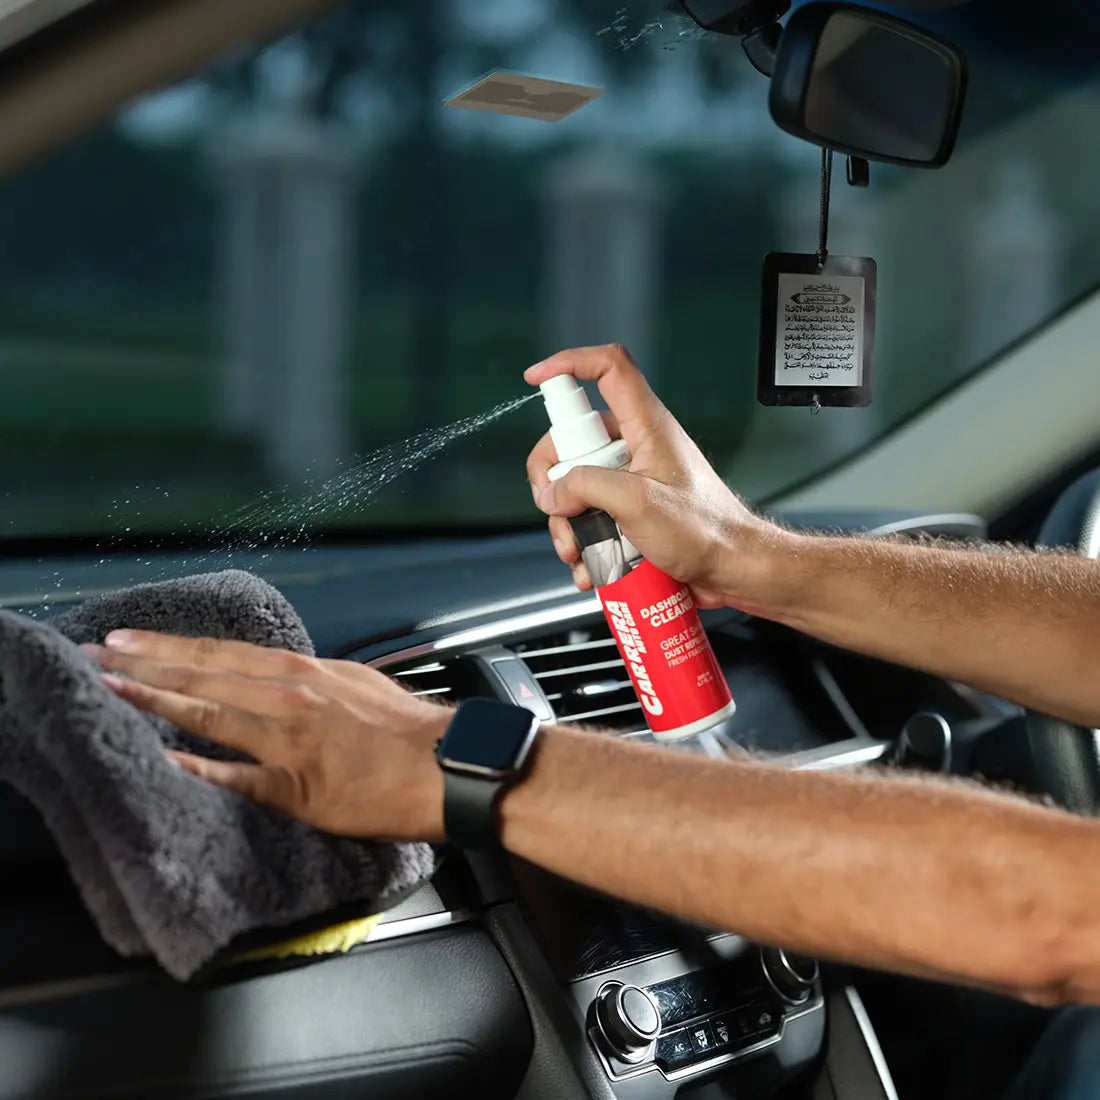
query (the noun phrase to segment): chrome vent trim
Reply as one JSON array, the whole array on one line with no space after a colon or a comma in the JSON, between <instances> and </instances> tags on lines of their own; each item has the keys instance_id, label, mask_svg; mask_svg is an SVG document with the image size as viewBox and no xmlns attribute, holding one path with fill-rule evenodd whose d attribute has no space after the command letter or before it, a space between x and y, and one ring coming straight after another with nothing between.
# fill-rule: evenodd
<instances>
[{"instance_id":1,"label":"chrome vent trim","mask_svg":"<svg viewBox=\"0 0 1100 1100\"><path fill-rule=\"evenodd\" d=\"M501 642L509 637L547 626L551 626L588 617L600 612L601 605L598 598L594 596L581 601L512 617L488 624L463 630L437 639L377 657L367 662L371 667L381 668L420 657L472 649L480 645Z\"/></svg>"},{"instance_id":2,"label":"chrome vent trim","mask_svg":"<svg viewBox=\"0 0 1100 1100\"><path fill-rule=\"evenodd\" d=\"M459 702L455 693L454 670L449 662L437 660L428 661L418 660L405 667L395 667L388 670L388 674L399 681L415 696L428 698L440 702Z\"/></svg>"}]
</instances>

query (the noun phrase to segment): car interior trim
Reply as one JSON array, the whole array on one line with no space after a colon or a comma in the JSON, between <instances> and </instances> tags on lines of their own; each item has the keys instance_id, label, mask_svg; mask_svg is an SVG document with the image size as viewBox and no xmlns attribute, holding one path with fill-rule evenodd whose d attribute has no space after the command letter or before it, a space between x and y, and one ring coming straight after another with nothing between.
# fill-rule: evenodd
<instances>
[{"instance_id":1,"label":"car interior trim","mask_svg":"<svg viewBox=\"0 0 1100 1100\"><path fill-rule=\"evenodd\" d=\"M445 910L440 912L399 919L388 922L383 920L373 931L369 938L360 946L365 947L377 942L410 936L430 931L435 931L470 921L473 915L467 910Z\"/></svg>"},{"instance_id":2,"label":"car interior trim","mask_svg":"<svg viewBox=\"0 0 1100 1100\"><path fill-rule=\"evenodd\" d=\"M828 696L832 704L855 737L864 741L875 740L841 688L828 664L817 654L811 654L810 659L810 666L820 684Z\"/></svg>"},{"instance_id":3,"label":"car interior trim","mask_svg":"<svg viewBox=\"0 0 1100 1100\"><path fill-rule=\"evenodd\" d=\"M159 973L151 966L117 974L98 974L75 980L39 983L0 990L0 1011L24 1007L39 1002L57 1001L111 989L139 984ZM381 942L402 939L467 923L473 919L472 913L463 909L455 909L380 922L367 940L350 950L361 951Z\"/></svg>"},{"instance_id":4,"label":"car interior trim","mask_svg":"<svg viewBox=\"0 0 1100 1100\"><path fill-rule=\"evenodd\" d=\"M854 986L848 984L844 990L845 997L851 1009L857 1025L865 1043L886 1094L886 1100L900 1100L882 1049L860 994Z\"/></svg>"},{"instance_id":5,"label":"car interior trim","mask_svg":"<svg viewBox=\"0 0 1100 1100\"><path fill-rule=\"evenodd\" d=\"M918 532L922 530L930 530L940 533L955 533L972 537L983 537L986 530L986 522L981 516L971 513L946 513L942 514L916 516L885 523L874 528L871 533L878 536Z\"/></svg>"},{"instance_id":6,"label":"car interior trim","mask_svg":"<svg viewBox=\"0 0 1100 1100\"><path fill-rule=\"evenodd\" d=\"M334 0L269 0L261 5L245 0L163 0L159 3L88 4L73 17L84 21L80 35L66 35L57 23L11 47L20 54L21 65L9 66L0 80L0 174L10 174L18 167L97 125L134 97L184 78L225 52L228 45L271 35L311 14L334 6Z\"/></svg>"},{"instance_id":7,"label":"car interior trim","mask_svg":"<svg viewBox=\"0 0 1100 1100\"><path fill-rule=\"evenodd\" d=\"M512 617L444 636L415 646L391 651L367 662L373 667L380 668L417 658L479 645L507 636L584 618L600 611L599 598L594 596L580 601ZM476 612L469 617L474 617L483 612Z\"/></svg>"}]
</instances>

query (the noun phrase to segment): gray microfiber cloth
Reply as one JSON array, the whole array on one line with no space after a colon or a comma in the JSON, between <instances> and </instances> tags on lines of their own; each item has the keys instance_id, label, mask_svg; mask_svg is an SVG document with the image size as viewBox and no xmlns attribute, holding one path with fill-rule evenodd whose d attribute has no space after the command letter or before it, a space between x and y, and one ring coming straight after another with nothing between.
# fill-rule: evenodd
<instances>
[{"instance_id":1,"label":"gray microfiber cloth","mask_svg":"<svg viewBox=\"0 0 1100 1100\"><path fill-rule=\"evenodd\" d=\"M252 934L324 925L324 914L340 913L340 920L382 911L406 897L434 872L434 854L428 845L339 840L186 774L165 759L165 747L232 759L234 754L133 708L102 685L98 668L79 647L121 627L242 640L312 654L312 645L298 614L275 588L251 574L234 570L136 587L90 601L47 624L0 610L0 778L22 793L41 812L104 939L125 956L153 955L170 975L182 980L192 977L229 947Z\"/></svg>"}]
</instances>

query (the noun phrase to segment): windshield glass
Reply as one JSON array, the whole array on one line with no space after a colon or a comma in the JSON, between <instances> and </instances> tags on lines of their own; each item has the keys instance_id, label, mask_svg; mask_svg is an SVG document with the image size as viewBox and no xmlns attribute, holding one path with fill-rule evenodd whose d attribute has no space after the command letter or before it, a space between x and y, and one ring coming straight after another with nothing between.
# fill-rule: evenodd
<instances>
[{"instance_id":1,"label":"windshield glass","mask_svg":"<svg viewBox=\"0 0 1100 1100\"><path fill-rule=\"evenodd\" d=\"M565 346L621 341L732 485L755 500L773 494L861 449L1100 282L1100 140L1100 80L992 53L971 60L971 96L956 158L941 172L873 167L870 190L847 188L838 159L830 242L833 252L877 259L879 278L875 401L868 409L809 411L758 407L755 382L761 259L766 252L816 249L819 151L778 131L766 110L767 82L748 65L736 39L705 34L661 2L545 0L380 0L346 5L275 41L236 51L205 73L131 104L107 125L0 182L0 447L3 465L2 533L9 538L157 533L178 538L253 528L261 543L272 530L435 528L536 523L523 461L546 421L537 401L470 432L394 444L523 396L522 368ZM492 69L603 90L558 122L516 115L535 100L498 99L493 111L445 104Z\"/></svg>"}]
</instances>

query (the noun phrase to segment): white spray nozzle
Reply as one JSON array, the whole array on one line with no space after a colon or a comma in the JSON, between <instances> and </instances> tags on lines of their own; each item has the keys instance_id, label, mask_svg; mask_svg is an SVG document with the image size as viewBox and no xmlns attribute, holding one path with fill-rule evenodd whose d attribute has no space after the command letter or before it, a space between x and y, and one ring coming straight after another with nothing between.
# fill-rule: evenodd
<instances>
[{"instance_id":1,"label":"white spray nozzle","mask_svg":"<svg viewBox=\"0 0 1100 1100\"><path fill-rule=\"evenodd\" d=\"M600 414L592 409L587 394L571 375L558 375L542 383L540 388L550 420L550 432L560 463L571 462L599 451L608 446L611 440Z\"/></svg>"}]
</instances>

